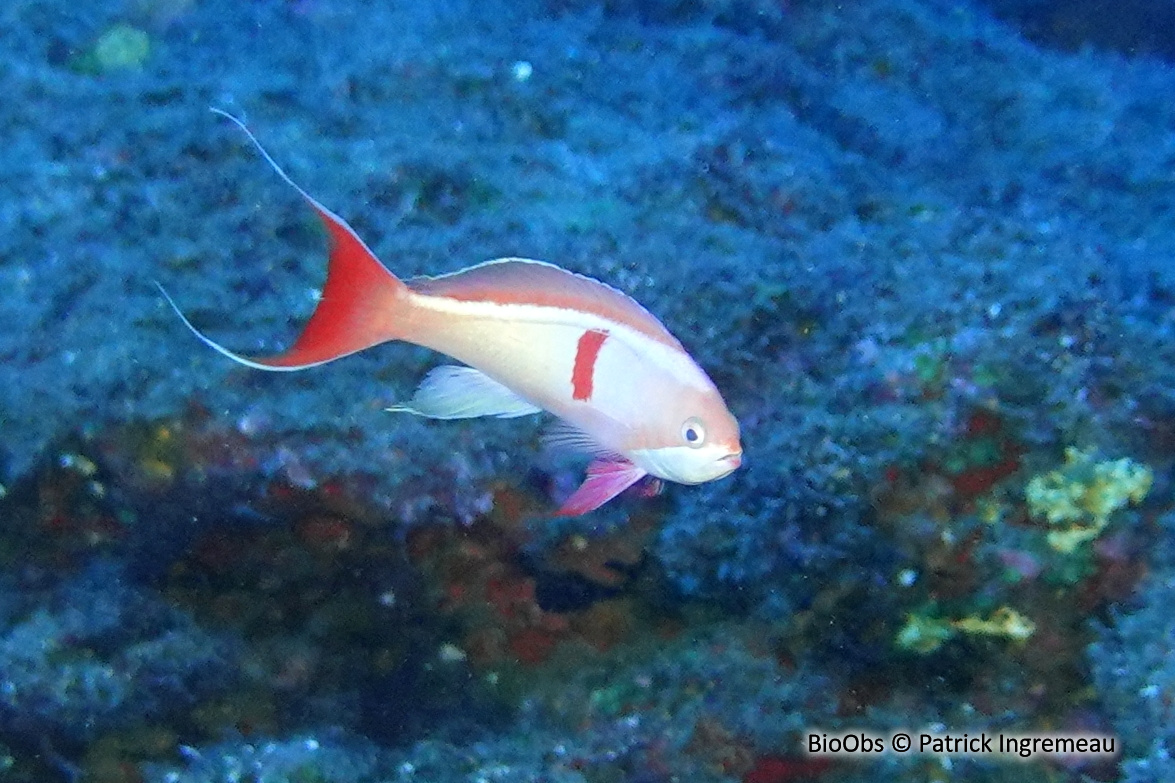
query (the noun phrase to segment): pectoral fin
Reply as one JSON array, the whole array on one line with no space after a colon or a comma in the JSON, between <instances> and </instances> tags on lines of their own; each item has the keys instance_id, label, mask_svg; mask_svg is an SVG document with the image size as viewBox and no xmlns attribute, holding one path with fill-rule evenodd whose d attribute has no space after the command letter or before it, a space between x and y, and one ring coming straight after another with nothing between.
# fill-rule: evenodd
<instances>
[{"instance_id":1,"label":"pectoral fin","mask_svg":"<svg viewBox=\"0 0 1175 783\"><path fill-rule=\"evenodd\" d=\"M578 516L589 512L598 508L647 475L645 471L628 461L606 460L595 460L588 467L586 480L564 503L554 516Z\"/></svg>"},{"instance_id":2,"label":"pectoral fin","mask_svg":"<svg viewBox=\"0 0 1175 783\"><path fill-rule=\"evenodd\" d=\"M402 412L437 419L459 419L489 416L512 418L541 412L541 408L530 403L505 386L473 368L453 365L443 365L431 370L421 383L408 403L389 407L387 411Z\"/></svg>"},{"instance_id":3,"label":"pectoral fin","mask_svg":"<svg viewBox=\"0 0 1175 783\"><path fill-rule=\"evenodd\" d=\"M583 430L563 420L554 420L542 433L541 440L544 450L556 454L569 454L588 455L598 460L615 462L626 461L623 455L602 445L594 438Z\"/></svg>"}]
</instances>

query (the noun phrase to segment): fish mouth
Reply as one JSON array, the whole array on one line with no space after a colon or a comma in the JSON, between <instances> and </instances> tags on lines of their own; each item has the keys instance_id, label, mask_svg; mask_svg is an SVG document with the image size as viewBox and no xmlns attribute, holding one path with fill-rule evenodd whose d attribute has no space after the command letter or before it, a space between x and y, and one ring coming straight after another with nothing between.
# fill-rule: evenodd
<instances>
[{"instance_id":1,"label":"fish mouth","mask_svg":"<svg viewBox=\"0 0 1175 783\"><path fill-rule=\"evenodd\" d=\"M719 464L726 468L724 475L728 474L741 466L742 462L742 450L722 456L719 460Z\"/></svg>"}]
</instances>

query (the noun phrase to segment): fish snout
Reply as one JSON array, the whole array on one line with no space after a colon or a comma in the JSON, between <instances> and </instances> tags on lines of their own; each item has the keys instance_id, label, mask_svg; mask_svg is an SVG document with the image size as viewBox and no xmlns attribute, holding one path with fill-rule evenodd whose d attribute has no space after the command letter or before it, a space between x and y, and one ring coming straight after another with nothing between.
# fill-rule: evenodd
<instances>
[{"instance_id":1,"label":"fish snout","mask_svg":"<svg viewBox=\"0 0 1175 783\"><path fill-rule=\"evenodd\" d=\"M719 462L726 468L728 473L733 471L741 466L742 462L742 451L740 449L729 453L720 458Z\"/></svg>"}]
</instances>

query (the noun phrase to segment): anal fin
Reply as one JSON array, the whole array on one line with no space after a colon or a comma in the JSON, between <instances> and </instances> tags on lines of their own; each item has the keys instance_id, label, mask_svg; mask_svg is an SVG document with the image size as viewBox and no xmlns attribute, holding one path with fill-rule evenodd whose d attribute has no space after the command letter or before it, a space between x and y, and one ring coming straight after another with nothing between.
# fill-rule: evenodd
<instances>
[{"instance_id":1,"label":"anal fin","mask_svg":"<svg viewBox=\"0 0 1175 783\"><path fill-rule=\"evenodd\" d=\"M437 419L459 419L492 416L500 418L512 418L541 412L541 408L529 402L502 384L474 368L454 365L442 365L431 370L421 383L408 403L392 406L386 410L393 412L402 412Z\"/></svg>"}]
</instances>

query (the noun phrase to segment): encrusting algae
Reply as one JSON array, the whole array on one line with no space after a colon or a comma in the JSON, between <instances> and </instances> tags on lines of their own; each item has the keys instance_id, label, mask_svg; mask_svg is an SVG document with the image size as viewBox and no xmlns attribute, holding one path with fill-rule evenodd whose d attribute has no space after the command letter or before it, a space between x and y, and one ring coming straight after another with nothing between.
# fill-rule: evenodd
<instances>
[{"instance_id":1,"label":"encrusting algae","mask_svg":"<svg viewBox=\"0 0 1175 783\"><path fill-rule=\"evenodd\" d=\"M1082 545L1100 536L1107 526L1111 515L1127 505L1140 503L1146 496L1153 482L1153 473L1149 468L1126 458L1098 462L1094 451L1084 451L1071 447L1066 450L1065 464L1060 468L1029 480L1025 493L1030 512L1035 517L1044 517L1051 527L1046 537L1051 548L1066 554L1072 554Z\"/></svg>"},{"instance_id":2,"label":"encrusting algae","mask_svg":"<svg viewBox=\"0 0 1175 783\"><path fill-rule=\"evenodd\" d=\"M907 617L907 622L899 632L896 640L899 647L921 653L929 653L935 651L946 641L959 634L989 636L1006 638L1018 642L1024 642L1036 631L1035 623L1012 608L1004 606L997 609L986 619L974 614L955 620L911 613Z\"/></svg>"}]
</instances>

